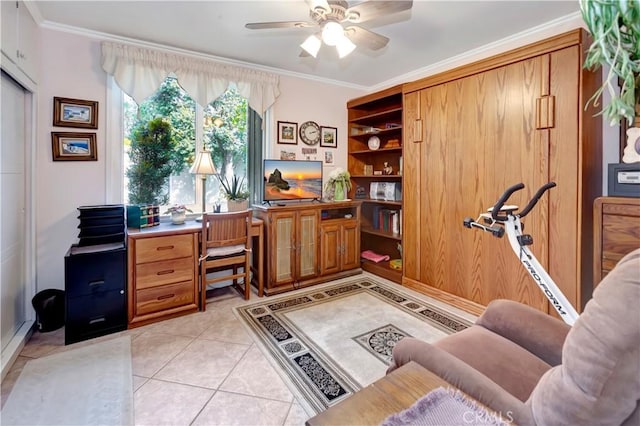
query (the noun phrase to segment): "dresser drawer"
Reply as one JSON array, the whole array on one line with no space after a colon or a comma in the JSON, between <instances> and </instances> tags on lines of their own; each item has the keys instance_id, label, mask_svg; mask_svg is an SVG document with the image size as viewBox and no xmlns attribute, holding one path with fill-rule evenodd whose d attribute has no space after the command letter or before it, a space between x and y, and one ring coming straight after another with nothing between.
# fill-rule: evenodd
<instances>
[{"instance_id":1,"label":"dresser drawer","mask_svg":"<svg viewBox=\"0 0 640 426\"><path fill-rule=\"evenodd\" d=\"M637 217L620 215L604 214L602 220L602 254L603 270L609 271L628 253L640 247L640 221Z\"/></svg>"},{"instance_id":2,"label":"dresser drawer","mask_svg":"<svg viewBox=\"0 0 640 426\"><path fill-rule=\"evenodd\" d=\"M160 237L137 239L135 243L135 261L137 264L187 257L193 257L194 253L193 234L187 234L185 235L176 235Z\"/></svg>"},{"instance_id":3,"label":"dresser drawer","mask_svg":"<svg viewBox=\"0 0 640 426\"><path fill-rule=\"evenodd\" d=\"M195 304L195 294L193 281L187 281L167 285L139 290L136 293L136 314L143 315L166 310L173 308L191 304Z\"/></svg>"},{"instance_id":4,"label":"dresser drawer","mask_svg":"<svg viewBox=\"0 0 640 426\"><path fill-rule=\"evenodd\" d=\"M182 258L150 263L145 263L136 265L136 290L160 286L166 284L189 280L193 280L195 267L193 257Z\"/></svg>"}]
</instances>

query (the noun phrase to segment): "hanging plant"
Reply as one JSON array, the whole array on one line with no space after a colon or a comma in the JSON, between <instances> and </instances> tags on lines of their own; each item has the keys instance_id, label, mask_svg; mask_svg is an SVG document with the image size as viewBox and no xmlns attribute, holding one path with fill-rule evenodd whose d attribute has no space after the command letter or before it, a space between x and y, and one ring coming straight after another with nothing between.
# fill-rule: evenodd
<instances>
[{"instance_id":1,"label":"hanging plant","mask_svg":"<svg viewBox=\"0 0 640 426\"><path fill-rule=\"evenodd\" d=\"M602 109L602 113L611 125L618 124L624 117L631 124L636 113L636 107L640 102L640 2L636 0L580 0L580 6L583 18L593 38L593 42L588 51L584 66L594 70L605 63L610 69L604 79L603 86L587 101L597 107L604 90L608 91L611 97L611 102ZM619 78L622 83L620 94L615 89Z\"/></svg>"}]
</instances>

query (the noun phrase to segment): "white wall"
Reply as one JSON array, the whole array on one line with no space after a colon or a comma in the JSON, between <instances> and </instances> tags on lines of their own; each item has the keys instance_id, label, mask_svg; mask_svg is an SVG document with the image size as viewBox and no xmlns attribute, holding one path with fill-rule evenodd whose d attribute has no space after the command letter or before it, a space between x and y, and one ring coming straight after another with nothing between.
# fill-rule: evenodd
<instances>
[{"instance_id":1,"label":"white wall","mask_svg":"<svg viewBox=\"0 0 640 426\"><path fill-rule=\"evenodd\" d=\"M67 33L41 29L41 51L42 55L38 99L38 115L36 161L36 189L37 195L36 222L37 272L37 291L48 288L64 289L64 255L72 243L77 242L78 206L105 203L105 163L104 159L106 126L105 120L106 74L101 68L99 42ZM90 130L53 127L53 96L99 101L98 131ZM98 161L52 161L51 131L76 132L95 132L97 136L97 147Z\"/></svg>"},{"instance_id":2,"label":"white wall","mask_svg":"<svg viewBox=\"0 0 640 426\"><path fill-rule=\"evenodd\" d=\"M42 29L42 65L39 92L36 162L37 178L36 183L37 211L36 215L37 275L37 291L48 288L64 289L64 256L70 245L77 242L78 206L104 204L107 199L106 165L105 156L107 144L121 144L119 137L106 141L107 77L101 66L101 54L100 41L79 35ZM338 149L318 148L317 160L324 159L324 150L333 151L335 164L346 169L347 135L346 127L347 121L346 100L365 94L363 92L325 83L282 75L280 83L281 95L272 109L271 120L273 128L277 120L301 123L310 119L321 125L338 128ZM51 131L85 132L81 129L53 128L53 96L99 101L98 127L97 134L98 161L84 162L52 162ZM296 146L275 144L275 136L269 138L267 150L269 158L279 158L279 147L294 147L301 159L302 142ZM333 168L326 168L326 174Z\"/></svg>"},{"instance_id":3,"label":"white wall","mask_svg":"<svg viewBox=\"0 0 640 426\"><path fill-rule=\"evenodd\" d=\"M328 85L320 82L291 77L281 77L280 84L281 95L272 109L272 128L277 130L276 121L286 121L301 124L306 121L314 121L321 126L337 127L337 148L322 148L318 145L310 147L305 144L298 138L298 145L276 144L277 135L274 131L270 139L267 151L266 158L280 158L280 151L296 152L296 159L308 159L302 153L303 148L317 148L317 153L310 156L309 160L325 160L325 151L332 154L334 163L329 165L323 163L323 174L326 180L327 175L336 167L347 168L347 113L346 104L348 100L365 94L365 92L349 88Z\"/></svg>"}]
</instances>

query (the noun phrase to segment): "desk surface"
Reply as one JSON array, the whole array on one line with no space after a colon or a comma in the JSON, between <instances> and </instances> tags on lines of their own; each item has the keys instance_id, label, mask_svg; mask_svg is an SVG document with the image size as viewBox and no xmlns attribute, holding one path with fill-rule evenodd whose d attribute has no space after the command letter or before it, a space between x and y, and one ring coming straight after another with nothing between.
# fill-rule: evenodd
<instances>
[{"instance_id":1,"label":"desk surface","mask_svg":"<svg viewBox=\"0 0 640 426\"><path fill-rule=\"evenodd\" d=\"M162 222L159 226L155 226L141 229L135 228L127 228L127 234L129 238L143 238L151 236L170 235L175 235L189 233L200 232L202 228L202 223L193 219L191 220L186 220L185 223L178 225L173 224L170 222ZM252 218L252 230L262 226L263 222L261 219L256 218ZM254 233L251 235L258 235Z\"/></svg>"},{"instance_id":2,"label":"desk surface","mask_svg":"<svg viewBox=\"0 0 640 426\"><path fill-rule=\"evenodd\" d=\"M414 362L410 362L356 393L347 399L309 419L305 424L310 426L321 425L344 425L365 424L378 425L391 414L401 411L409 407L421 397L440 386L451 387L448 383L433 373Z\"/></svg>"}]
</instances>

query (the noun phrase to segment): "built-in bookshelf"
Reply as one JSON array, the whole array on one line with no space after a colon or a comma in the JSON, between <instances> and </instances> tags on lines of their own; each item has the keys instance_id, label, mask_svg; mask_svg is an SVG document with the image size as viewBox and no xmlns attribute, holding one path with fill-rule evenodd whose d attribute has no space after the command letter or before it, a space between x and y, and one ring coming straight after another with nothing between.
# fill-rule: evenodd
<instances>
[{"instance_id":1,"label":"built-in bookshelf","mask_svg":"<svg viewBox=\"0 0 640 426\"><path fill-rule=\"evenodd\" d=\"M403 99L401 86L397 86L352 100L347 103L349 132L348 145L348 167L352 181L350 197L362 201L361 222L361 251L370 250L393 259L401 259L402 229L402 123ZM374 262L362 259L362 269L400 283L403 271L391 268L389 261Z\"/></svg>"}]
</instances>

